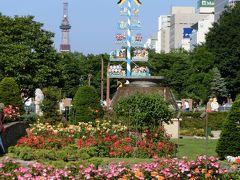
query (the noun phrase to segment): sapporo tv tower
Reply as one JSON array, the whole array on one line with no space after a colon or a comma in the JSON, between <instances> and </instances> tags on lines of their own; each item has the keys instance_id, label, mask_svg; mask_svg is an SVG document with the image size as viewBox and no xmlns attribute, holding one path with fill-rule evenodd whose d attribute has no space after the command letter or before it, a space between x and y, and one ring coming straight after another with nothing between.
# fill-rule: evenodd
<instances>
[{"instance_id":1,"label":"sapporo tv tower","mask_svg":"<svg viewBox=\"0 0 240 180\"><path fill-rule=\"evenodd\" d=\"M60 52L70 52L71 48L70 49L69 33L69 32L71 28L68 17L68 4L65 0L63 3L63 17L62 22L60 26L60 28L62 32L61 35L62 33L60 48Z\"/></svg>"}]
</instances>

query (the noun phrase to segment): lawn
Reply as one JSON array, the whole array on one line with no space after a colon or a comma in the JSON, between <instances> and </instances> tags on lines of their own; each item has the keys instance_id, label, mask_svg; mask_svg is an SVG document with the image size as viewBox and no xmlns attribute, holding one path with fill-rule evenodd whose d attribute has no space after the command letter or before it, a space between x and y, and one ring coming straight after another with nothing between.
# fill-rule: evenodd
<instances>
[{"instance_id":1,"label":"lawn","mask_svg":"<svg viewBox=\"0 0 240 180\"><path fill-rule=\"evenodd\" d=\"M201 139L187 138L182 138L184 139L179 139L179 153L177 153L177 157L181 157L185 156L189 158L187 159L191 159L193 160L199 155L204 155L206 152L206 140ZM208 150L207 152L209 156L217 156L216 152L215 152L217 141L218 140L208 140ZM178 140L177 139L173 139L172 141L177 144L178 142Z\"/></svg>"}]
</instances>

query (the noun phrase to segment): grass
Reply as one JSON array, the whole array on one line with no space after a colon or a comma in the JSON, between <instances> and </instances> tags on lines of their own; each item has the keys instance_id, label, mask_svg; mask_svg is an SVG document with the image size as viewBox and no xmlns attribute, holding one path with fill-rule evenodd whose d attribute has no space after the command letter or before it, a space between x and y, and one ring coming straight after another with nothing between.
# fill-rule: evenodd
<instances>
[{"instance_id":1,"label":"grass","mask_svg":"<svg viewBox=\"0 0 240 180\"><path fill-rule=\"evenodd\" d=\"M104 157L106 158L95 158L93 159L98 159L102 160L104 164L107 164L111 162L125 162L131 164L135 164L145 162L149 163L153 161L153 159L148 158L144 159L146 158L110 158Z\"/></svg>"},{"instance_id":2,"label":"grass","mask_svg":"<svg viewBox=\"0 0 240 180\"><path fill-rule=\"evenodd\" d=\"M194 160L195 160L198 155L205 155L206 153L206 140L202 139L198 139L188 138L184 139L183 137L183 139L179 139L179 151L176 156L180 158L181 157L185 156L189 158L187 159ZM215 151L217 143L217 140L208 140L208 145L207 152L208 156L217 156L217 154ZM174 139L171 141L177 144L178 140L176 139Z\"/></svg>"}]
</instances>

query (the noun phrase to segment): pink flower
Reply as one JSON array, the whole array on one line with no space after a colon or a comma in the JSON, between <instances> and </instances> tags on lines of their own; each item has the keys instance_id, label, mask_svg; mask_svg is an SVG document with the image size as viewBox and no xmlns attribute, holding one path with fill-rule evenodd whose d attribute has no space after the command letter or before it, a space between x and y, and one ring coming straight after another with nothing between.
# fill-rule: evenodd
<instances>
[{"instance_id":1,"label":"pink flower","mask_svg":"<svg viewBox=\"0 0 240 180\"><path fill-rule=\"evenodd\" d=\"M0 168L3 168L4 166L4 164L0 163Z\"/></svg>"}]
</instances>

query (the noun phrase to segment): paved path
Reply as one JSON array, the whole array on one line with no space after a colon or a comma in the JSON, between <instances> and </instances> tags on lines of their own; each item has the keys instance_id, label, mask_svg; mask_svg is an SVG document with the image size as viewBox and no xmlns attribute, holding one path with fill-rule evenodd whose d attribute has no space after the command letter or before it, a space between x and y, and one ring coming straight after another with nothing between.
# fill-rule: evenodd
<instances>
[{"instance_id":1,"label":"paved path","mask_svg":"<svg viewBox=\"0 0 240 180\"><path fill-rule=\"evenodd\" d=\"M12 158L6 155L2 156L0 158L0 163L4 161L3 160L6 158L10 158L8 159L15 161L19 163L24 167L28 167L28 164L32 164L36 162L32 161L26 161L19 159Z\"/></svg>"}]
</instances>

